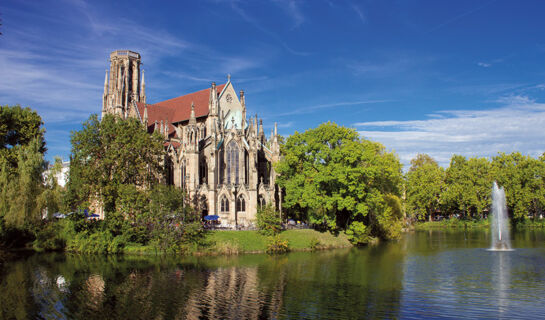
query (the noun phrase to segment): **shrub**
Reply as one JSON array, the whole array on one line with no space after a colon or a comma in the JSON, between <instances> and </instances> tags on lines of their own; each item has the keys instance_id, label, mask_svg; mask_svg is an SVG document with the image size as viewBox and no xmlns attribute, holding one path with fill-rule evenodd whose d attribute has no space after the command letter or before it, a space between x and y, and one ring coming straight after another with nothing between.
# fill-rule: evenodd
<instances>
[{"instance_id":1,"label":"shrub","mask_svg":"<svg viewBox=\"0 0 545 320\"><path fill-rule=\"evenodd\" d=\"M267 248L266 252L269 254L276 254L287 253L289 250L289 241L283 239L278 235L275 236L271 236L268 241Z\"/></svg>"},{"instance_id":2,"label":"shrub","mask_svg":"<svg viewBox=\"0 0 545 320\"><path fill-rule=\"evenodd\" d=\"M78 233L75 238L68 241L67 246L67 250L70 251L82 253L121 253L126 244L126 241L123 236L119 236L113 237L109 231L102 231L89 234L85 232Z\"/></svg>"},{"instance_id":3,"label":"shrub","mask_svg":"<svg viewBox=\"0 0 545 320\"><path fill-rule=\"evenodd\" d=\"M61 229L62 226L54 222L49 222L44 225L36 234L36 238L33 243L34 248L39 251L53 251L65 249L64 248L66 244L65 240L62 236Z\"/></svg>"},{"instance_id":4,"label":"shrub","mask_svg":"<svg viewBox=\"0 0 545 320\"><path fill-rule=\"evenodd\" d=\"M268 205L263 208L257 210L257 222L259 230L261 234L266 235L272 236L277 234L281 232L282 228L281 219L278 213L269 205Z\"/></svg>"},{"instance_id":5,"label":"shrub","mask_svg":"<svg viewBox=\"0 0 545 320\"><path fill-rule=\"evenodd\" d=\"M34 233L29 229L32 229L28 226L21 228L10 226L6 224L3 216L0 216L0 248L11 248L24 247L28 243L35 239Z\"/></svg>"},{"instance_id":6,"label":"shrub","mask_svg":"<svg viewBox=\"0 0 545 320\"><path fill-rule=\"evenodd\" d=\"M309 244L309 248L313 251L318 250L322 245L319 239L315 237L312 237Z\"/></svg>"},{"instance_id":7,"label":"shrub","mask_svg":"<svg viewBox=\"0 0 545 320\"><path fill-rule=\"evenodd\" d=\"M240 248L238 244L234 241L225 241L223 242L216 242L211 251L215 254L224 255L230 255L237 254L240 252Z\"/></svg>"},{"instance_id":8,"label":"shrub","mask_svg":"<svg viewBox=\"0 0 545 320\"><path fill-rule=\"evenodd\" d=\"M346 231L346 233L350 242L355 245L362 245L367 244L370 240L369 230L363 222L355 221L350 224L350 225Z\"/></svg>"}]
</instances>

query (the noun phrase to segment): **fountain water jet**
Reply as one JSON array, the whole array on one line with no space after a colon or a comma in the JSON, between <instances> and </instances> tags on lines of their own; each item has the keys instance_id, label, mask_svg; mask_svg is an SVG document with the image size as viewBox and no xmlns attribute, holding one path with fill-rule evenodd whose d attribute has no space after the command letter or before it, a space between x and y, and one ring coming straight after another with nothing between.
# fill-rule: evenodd
<instances>
[{"instance_id":1,"label":"fountain water jet","mask_svg":"<svg viewBox=\"0 0 545 320\"><path fill-rule=\"evenodd\" d=\"M499 187L495 181L492 190L492 211L491 234L492 238L490 250L497 251L512 251L509 235L509 222L507 214L507 209L505 197L505 193L503 187Z\"/></svg>"}]
</instances>

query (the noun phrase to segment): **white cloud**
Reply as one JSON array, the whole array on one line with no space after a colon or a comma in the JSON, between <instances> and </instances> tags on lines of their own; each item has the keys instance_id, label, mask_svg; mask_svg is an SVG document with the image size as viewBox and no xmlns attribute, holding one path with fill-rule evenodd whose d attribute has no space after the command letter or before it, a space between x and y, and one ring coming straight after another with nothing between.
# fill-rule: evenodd
<instances>
[{"instance_id":1,"label":"white cloud","mask_svg":"<svg viewBox=\"0 0 545 320\"><path fill-rule=\"evenodd\" d=\"M13 21L34 21L32 25L14 22L2 37L2 46L0 50L0 95L2 103L13 104L19 103L36 109L46 122L70 122L85 120L90 113L100 112L101 106L104 72L109 66L108 58L111 51L119 49L128 49L136 51L142 55L148 83L148 100L153 100L152 94L159 97L174 84L179 85L180 81L170 81L176 78L183 77L191 81L182 83L187 86L195 82L199 83L226 78L227 73L240 73L257 67L269 57L256 51L233 55L221 54L205 46L188 42L180 35L142 23L136 19L132 20L113 15L104 8L82 0L65 0L64 10L71 12L63 19L58 19L58 11L40 8L44 4L29 2L24 10L10 9L9 13ZM189 65L199 69L201 78L191 76L189 71L176 77L165 74L161 77L153 78L165 69L157 66L167 58L184 55L184 61ZM177 70L168 70L174 75Z\"/></svg>"},{"instance_id":2,"label":"white cloud","mask_svg":"<svg viewBox=\"0 0 545 320\"><path fill-rule=\"evenodd\" d=\"M364 15L363 11L360 7L355 4L352 4L352 9L354 10L361 22L365 24L367 20L365 15Z\"/></svg>"},{"instance_id":3,"label":"white cloud","mask_svg":"<svg viewBox=\"0 0 545 320\"><path fill-rule=\"evenodd\" d=\"M481 67L487 68L491 66L491 64L489 63L482 62L478 62L477 65Z\"/></svg>"},{"instance_id":4,"label":"white cloud","mask_svg":"<svg viewBox=\"0 0 545 320\"><path fill-rule=\"evenodd\" d=\"M280 8L284 10L288 16L292 19L294 24L293 28L296 28L300 26L305 20L305 18L300 9L298 1L294 0L276 0L272 1L274 2L280 6Z\"/></svg>"},{"instance_id":5,"label":"white cloud","mask_svg":"<svg viewBox=\"0 0 545 320\"><path fill-rule=\"evenodd\" d=\"M466 156L490 157L495 155L499 152L509 152L518 151L536 157L545 151L545 103L538 103L524 96L511 96L500 99L503 105L495 109L483 110L454 110L440 111L433 116L422 120L396 121L376 121L355 123L361 135L372 140L383 143L387 148L395 150L403 163L407 166L412 158L419 153L426 153L432 156L443 166L447 166L452 155L459 154Z\"/></svg>"}]
</instances>

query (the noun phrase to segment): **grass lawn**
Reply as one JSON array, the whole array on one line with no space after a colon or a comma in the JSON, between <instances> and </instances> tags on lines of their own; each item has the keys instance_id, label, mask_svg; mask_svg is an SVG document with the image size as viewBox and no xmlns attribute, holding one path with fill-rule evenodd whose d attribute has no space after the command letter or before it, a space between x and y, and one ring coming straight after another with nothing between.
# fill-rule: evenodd
<instances>
[{"instance_id":1,"label":"grass lawn","mask_svg":"<svg viewBox=\"0 0 545 320\"><path fill-rule=\"evenodd\" d=\"M461 220L452 218L454 219L447 219L449 220L426 222L419 222L415 224L415 230L426 230L440 228L451 228L455 229L462 228L462 229L467 228L482 228L487 229L490 227L490 223L488 219L480 220Z\"/></svg>"},{"instance_id":2,"label":"grass lawn","mask_svg":"<svg viewBox=\"0 0 545 320\"><path fill-rule=\"evenodd\" d=\"M350 247L351 245L344 233L340 233L336 236L328 232L320 232L309 229L304 229L300 230L288 230L280 233L280 237L289 241L289 248L293 250L302 250L311 249L310 245L315 240L319 240L319 248L331 248ZM248 252L264 252L267 248L268 241L269 237L261 235L256 231L212 231L208 236L208 240L217 244L210 249L212 250L227 243L232 247L236 247L235 251L239 253Z\"/></svg>"}]
</instances>

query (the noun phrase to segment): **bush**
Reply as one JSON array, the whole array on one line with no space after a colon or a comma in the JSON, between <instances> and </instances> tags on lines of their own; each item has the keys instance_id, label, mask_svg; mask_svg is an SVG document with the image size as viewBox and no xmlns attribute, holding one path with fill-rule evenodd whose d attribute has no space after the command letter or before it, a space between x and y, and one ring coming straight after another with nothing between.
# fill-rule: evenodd
<instances>
[{"instance_id":1,"label":"bush","mask_svg":"<svg viewBox=\"0 0 545 320\"><path fill-rule=\"evenodd\" d=\"M322 245L319 239L315 237L312 237L309 244L309 248L313 251L318 250Z\"/></svg>"},{"instance_id":2,"label":"bush","mask_svg":"<svg viewBox=\"0 0 545 320\"><path fill-rule=\"evenodd\" d=\"M55 251L64 249L66 242L62 235L61 231L61 227L58 223L52 222L48 222L37 232L36 237L33 243L34 250L43 251Z\"/></svg>"},{"instance_id":3,"label":"bush","mask_svg":"<svg viewBox=\"0 0 545 320\"><path fill-rule=\"evenodd\" d=\"M257 222L260 233L264 235L272 236L277 234L281 232L282 228L281 219L278 213L269 205L268 205L263 208L257 210Z\"/></svg>"},{"instance_id":4,"label":"bush","mask_svg":"<svg viewBox=\"0 0 545 320\"><path fill-rule=\"evenodd\" d=\"M350 225L346 231L346 235L347 235L350 242L355 245L363 245L369 243L369 242L371 238L369 234L369 230L363 222L355 221L350 224Z\"/></svg>"},{"instance_id":5,"label":"bush","mask_svg":"<svg viewBox=\"0 0 545 320\"><path fill-rule=\"evenodd\" d=\"M78 233L75 238L68 241L67 246L67 250L70 251L82 253L110 253L114 254L123 252L126 242L125 238L122 236L113 237L109 231L101 231L89 234L85 232Z\"/></svg>"},{"instance_id":6,"label":"bush","mask_svg":"<svg viewBox=\"0 0 545 320\"><path fill-rule=\"evenodd\" d=\"M278 235L270 237L269 238L266 252L269 254L278 254L287 253L289 250L289 241L283 239Z\"/></svg>"},{"instance_id":7,"label":"bush","mask_svg":"<svg viewBox=\"0 0 545 320\"><path fill-rule=\"evenodd\" d=\"M214 246L212 247L211 248L210 252L220 255L232 255L237 254L241 251L240 247L236 241L227 241L223 242L216 242Z\"/></svg>"},{"instance_id":8,"label":"bush","mask_svg":"<svg viewBox=\"0 0 545 320\"><path fill-rule=\"evenodd\" d=\"M6 225L5 221L3 216L0 216L0 248L13 248L24 247L27 243L32 242L35 238L34 233L30 229L28 225L20 229L13 226Z\"/></svg>"}]
</instances>

